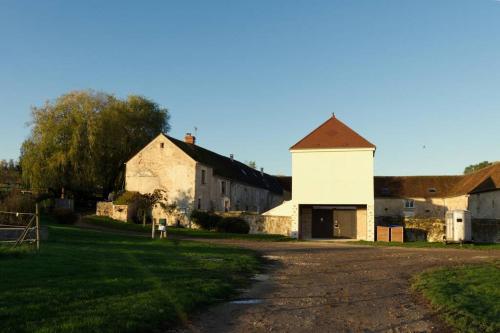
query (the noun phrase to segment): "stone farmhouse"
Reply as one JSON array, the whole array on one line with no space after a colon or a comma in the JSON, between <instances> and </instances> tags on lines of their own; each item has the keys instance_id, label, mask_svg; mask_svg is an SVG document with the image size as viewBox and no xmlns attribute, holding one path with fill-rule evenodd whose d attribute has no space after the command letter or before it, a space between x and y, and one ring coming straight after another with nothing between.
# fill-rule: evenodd
<instances>
[{"instance_id":1,"label":"stone farmhouse","mask_svg":"<svg viewBox=\"0 0 500 333\"><path fill-rule=\"evenodd\" d=\"M500 218L500 162L468 175L446 176L432 176L380 177L373 174L376 147L333 115L322 124L290 148L292 159L292 177L280 177L267 174L262 170L256 170L234 159L233 155L223 156L197 145L195 137L188 133L182 141L163 134L159 135L126 163L126 190L147 193L160 189L168 190L168 200L176 203L178 209L173 218L161 209L154 209L151 217L156 220L167 219L169 224L187 223L189 214L193 209L218 212L246 212L245 217L250 224L251 232L280 233L302 239L347 238L365 240L375 240L375 226L385 219L426 220L433 229L438 224L439 233L426 239L439 240L444 229L443 221L447 210L468 209L475 221L484 220L489 223L486 233L493 233L492 239L498 241L498 222ZM414 224L408 222L407 227L413 228Z\"/></svg>"},{"instance_id":2,"label":"stone farmhouse","mask_svg":"<svg viewBox=\"0 0 500 333\"><path fill-rule=\"evenodd\" d=\"M143 193L151 193L158 189L166 189L169 202L175 202L180 211L187 215L192 209L221 212L236 211L247 211L260 213L278 205L289 195L284 191L279 178L265 173L262 169L258 171L234 159L233 155L226 157L196 145L196 138L188 133L183 141L171 137L164 134L160 134L126 163L125 190ZM168 218L162 210L155 210L152 217L156 219ZM169 223L174 222L169 219Z\"/></svg>"},{"instance_id":3,"label":"stone farmhouse","mask_svg":"<svg viewBox=\"0 0 500 333\"><path fill-rule=\"evenodd\" d=\"M490 166L466 175L450 176L419 176L397 177L375 177L375 215L379 217L402 216L407 217L444 219L446 212L450 210L469 210L475 219L500 219L500 163L496 163Z\"/></svg>"}]
</instances>

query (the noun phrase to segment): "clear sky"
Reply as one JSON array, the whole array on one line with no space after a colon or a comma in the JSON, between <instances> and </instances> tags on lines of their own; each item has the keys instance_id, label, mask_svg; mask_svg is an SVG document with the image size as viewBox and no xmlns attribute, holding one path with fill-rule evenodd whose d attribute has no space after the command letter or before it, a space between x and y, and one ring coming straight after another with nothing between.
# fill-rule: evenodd
<instances>
[{"instance_id":1,"label":"clear sky","mask_svg":"<svg viewBox=\"0 0 500 333\"><path fill-rule=\"evenodd\" d=\"M269 173L290 174L291 164L288 148L328 118L332 113L377 146L375 173L381 175L460 174L466 165L484 160L500 160L500 2L493 0L434 0L254 1L39 1L0 1L0 158L18 158L21 143L29 133L30 106L37 105L71 90L91 88L124 96L138 93L152 99L171 111L171 136L180 137L197 126L199 145L226 155L232 153L241 161L254 160Z\"/></svg>"}]
</instances>

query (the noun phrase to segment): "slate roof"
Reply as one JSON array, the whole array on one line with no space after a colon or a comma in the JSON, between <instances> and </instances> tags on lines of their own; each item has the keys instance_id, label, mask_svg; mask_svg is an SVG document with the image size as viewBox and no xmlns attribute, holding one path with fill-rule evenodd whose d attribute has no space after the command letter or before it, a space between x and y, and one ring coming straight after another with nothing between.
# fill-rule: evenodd
<instances>
[{"instance_id":1,"label":"slate roof","mask_svg":"<svg viewBox=\"0 0 500 333\"><path fill-rule=\"evenodd\" d=\"M398 177L382 176L378 176L374 177L374 185L375 197L425 198L440 197L450 197L496 190L500 190L500 162L466 175L448 176L402 176Z\"/></svg>"},{"instance_id":2,"label":"slate roof","mask_svg":"<svg viewBox=\"0 0 500 333\"><path fill-rule=\"evenodd\" d=\"M339 148L375 148L375 146L346 125L333 115L330 118L290 148L291 150L300 149L316 149Z\"/></svg>"},{"instance_id":3,"label":"slate roof","mask_svg":"<svg viewBox=\"0 0 500 333\"><path fill-rule=\"evenodd\" d=\"M275 176L280 183L283 189L283 190L287 191L291 193L292 191L292 177L290 176Z\"/></svg>"},{"instance_id":4,"label":"slate roof","mask_svg":"<svg viewBox=\"0 0 500 333\"><path fill-rule=\"evenodd\" d=\"M194 144L190 144L166 135L167 138L179 148L196 161L212 168L215 174L228 179L234 180L259 188L265 189L277 194L283 194L283 189L278 179L274 176L265 173L261 174L261 172L250 167L245 164L230 158L211 151Z\"/></svg>"}]
</instances>

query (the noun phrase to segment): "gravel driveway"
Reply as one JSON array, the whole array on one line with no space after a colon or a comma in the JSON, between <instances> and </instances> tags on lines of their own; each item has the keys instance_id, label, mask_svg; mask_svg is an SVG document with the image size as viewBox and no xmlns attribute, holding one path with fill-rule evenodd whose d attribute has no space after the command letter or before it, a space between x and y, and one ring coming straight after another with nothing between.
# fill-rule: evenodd
<instances>
[{"instance_id":1,"label":"gravel driveway","mask_svg":"<svg viewBox=\"0 0 500 333\"><path fill-rule=\"evenodd\" d=\"M410 278L415 274L432 267L499 259L499 251L436 249L381 248L332 243L300 242L283 243L212 240L210 242L246 247L261 252L269 261L268 273L256 277L256 281L251 289L243 292L238 300L218 305L196 317L184 328L175 331L180 332L387 332L444 332L449 331L433 314L431 310L409 290Z\"/></svg>"}]
</instances>

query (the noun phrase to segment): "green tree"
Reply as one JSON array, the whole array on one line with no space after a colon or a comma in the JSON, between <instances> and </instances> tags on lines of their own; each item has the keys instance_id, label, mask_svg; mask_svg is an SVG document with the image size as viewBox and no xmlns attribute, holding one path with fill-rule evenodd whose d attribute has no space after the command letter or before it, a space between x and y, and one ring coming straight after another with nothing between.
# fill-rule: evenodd
<instances>
[{"instance_id":1,"label":"green tree","mask_svg":"<svg viewBox=\"0 0 500 333\"><path fill-rule=\"evenodd\" d=\"M254 161L249 161L245 164L251 168L256 169L257 167L256 162Z\"/></svg>"},{"instance_id":2,"label":"green tree","mask_svg":"<svg viewBox=\"0 0 500 333\"><path fill-rule=\"evenodd\" d=\"M168 111L149 99L139 96L130 96L125 99L119 99L112 95L101 92L87 91L73 91L58 98L54 101L48 101L42 107L32 107L31 136L22 144L20 161L24 183L35 188L68 189L73 191L91 193L100 192L106 195L114 189L122 187L124 176L124 163L158 134L169 130L169 115Z\"/></svg>"},{"instance_id":3,"label":"green tree","mask_svg":"<svg viewBox=\"0 0 500 333\"><path fill-rule=\"evenodd\" d=\"M492 162L484 161L479 163L470 165L465 168L463 173L466 174L468 174L476 171L486 167L493 164Z\"/></svg>"}]
</instances>

